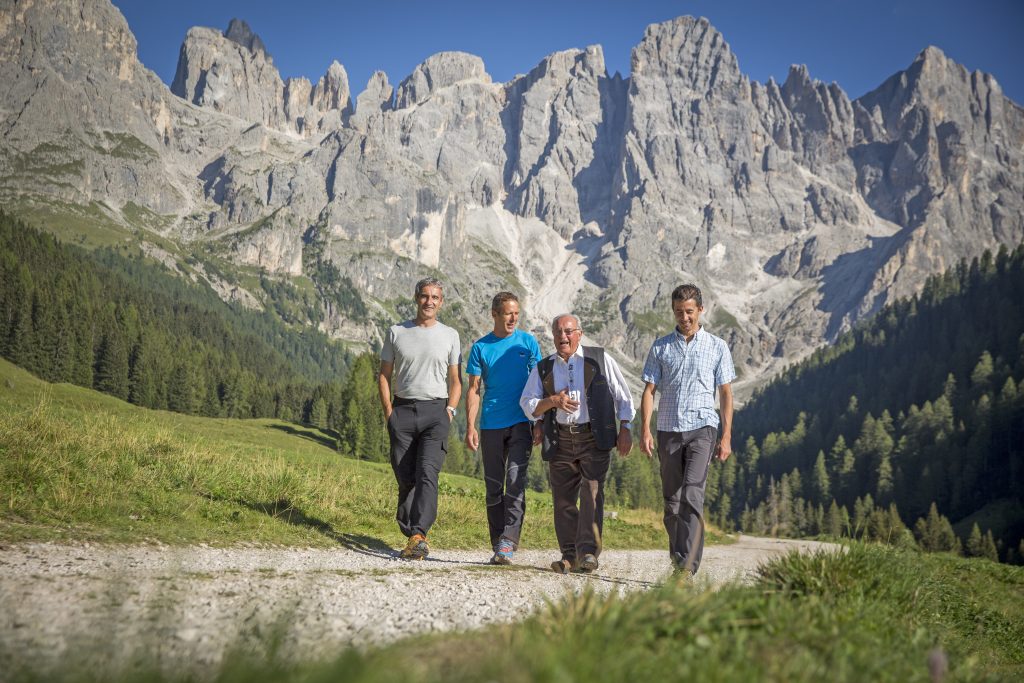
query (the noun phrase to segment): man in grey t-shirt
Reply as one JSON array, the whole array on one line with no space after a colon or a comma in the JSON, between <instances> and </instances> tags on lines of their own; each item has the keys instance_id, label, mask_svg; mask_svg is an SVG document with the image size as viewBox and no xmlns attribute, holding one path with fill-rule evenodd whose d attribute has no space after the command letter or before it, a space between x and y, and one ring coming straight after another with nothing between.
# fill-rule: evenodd
<instances>
[{"instance_id":1,"label":"man in grey t-shirt","mask_svg":"<svg viewBox=\"0 0 1024 683\"><path fill-rule=\"evenodd\" d=\"M426 536L437 515L438 476L445 459L448 433L462 391L460 375L461 356L458 332L436 320L443 301L443 284L437 279L425 278L415 286L416 318L388 328L382 349L379 379L379 393L389 432L391 464L398 484L398 503L396 519L408 541L401 553L403 559L424 559L429 552Z\"/></svg>"}]
</instances>

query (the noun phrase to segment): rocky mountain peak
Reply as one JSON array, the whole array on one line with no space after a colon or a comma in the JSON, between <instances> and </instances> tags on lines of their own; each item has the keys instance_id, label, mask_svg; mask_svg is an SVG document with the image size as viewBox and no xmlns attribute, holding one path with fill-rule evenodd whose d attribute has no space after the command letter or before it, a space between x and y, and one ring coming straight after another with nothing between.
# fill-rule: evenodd
<instances>
[{"instance_id":1,"label":"rocky mountain peak","mask_svg":"<svg viewBox=\"0 0 1024 683\"><path fill-rule=\"evenodd\" d=\"M438 90L466 81L490 84L492 79L486 72L483 61L480 57L463 52L453 51L438 53L427 58L424 62L417 66L409 76L401 82L398 88L396 107L400 109L422 103Z\"/></svg>"},{"instance_id":2,"label":"rocky mountain peak","mask_svg":"<svg viewBox=\"0 0 1024 683\"><path fill-rule=\"evenodd\" d=\"M684 16L673 20L648 26L641 42L632 52L631 67L633 76L643 77L654 72L667 73L679 73L691 91L698 93L706 93L712 90L725 90L739 86L744 79L740 72L738 62L721 33L714 28L706 18Z\"/></svg>"},{"instance_id":3,"label":"rocky mountain peak","mask_svg":"<svg viewBox=\"0 0 1024 683\"><path fill-rule=\"evenodd\" d=\"M153 211L166 238L217 242L234 261L286 276L301 273L310 235L374 312L369 320L350 319L328 299L322 330L358 343L380 338L375 322L428 267L442 271L461 305L463 327L486 326L489 295L502 288L521 294L532 325L563 309L578 311L591 332L636 371L652 340L671 325L667 299L674 284L695 280L709 293L708 328L727 339L748 383L792 362L893 297L918 292L926 277L967 256L1024 240L1024 110L1004 97L992 76L966 70L932 47L874 91L852 102L838 85L821 83L803 66L794 66L782 84L750 82L727 43L706 19L685 17L650 26L632 53L632 75L608 77L600 46L556 52L505 85L493 84L480 57L451 51L429 57L394 89L382 71L371 76L353 111L346 69L334 61L320 79L282 79L257 35L241 20L219 29L191 28L183 43L173 93L138 63L128 26L108 0L37 0L0 12L0 97L0 198L80 206L102 202L110 219L140 227L123 207L129 202Z\"/></svg>"},{"instance_id":4,"label":"rocky mountain peak","mask_svg":"<svg viewBox=\"0 0 1024 683\"><path fill-rule=\"evenodd\" d=\"M254 54L261 53L268 59L272 61L261 39L253 32L248 24L243 20L236 18L230 20L227 30L223 33L224 37L233 42L244 47Z\"/></svg>"},{"instance_id":5,"label":"rocky mountain peak","mask_svg":"<svg viewBox=\"0 0 1024 683\"><path fill-rule=\"evenodd\" d=\"M350 93L347 74L341 64L335 61L314 87L307 78L294 78L283 81L262 41L243 20L233 18L225 32L199 27L189 29L181 48L175 78L170 88L173 93L195 104L278 130L308 137L340 128L351 112Z\"/></svg>"}]
</instances>

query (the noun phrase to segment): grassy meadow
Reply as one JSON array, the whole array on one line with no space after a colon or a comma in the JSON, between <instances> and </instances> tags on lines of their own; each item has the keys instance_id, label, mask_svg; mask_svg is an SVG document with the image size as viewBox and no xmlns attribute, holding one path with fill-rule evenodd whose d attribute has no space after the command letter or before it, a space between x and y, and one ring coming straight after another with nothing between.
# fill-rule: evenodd
<instances>
[{"instance_id":1,"label":"grassy meadow","mask_svg":"<svg viewBox=\"0 0 1024 683\"><path fill-rule=\"evenodd\" d=\"M623 597L587 593L567 597L521 623L452 634L419 636L377 649L344 651L324 661L295 662L267 634L264 648L245 647L202 680L221 681L641 681L645 680L762 681L1011 681L1024 680L1024 567L854 543L844 554L792 555L764 566L755 584L708 590L700 582L672 581L652 590ZM0 541L5 543L42 540L183 544L396 547L402 540L392 520L394 484L389 467L339 457L328 434L276 420L217 420L141 409L85 389L45 383L0 360ZM443 474L439 520L432 535L436 547L483 548L487 546L482 482ZM605 525L608 547L661 547L663 531L656 511L622 511ZM138 667L127 673L71 667L57 678L69 681L185 681L140 656ZM555 547L547 496L530 495L524 546ZM18 677L35 681L30 671Z\"/></svg>"},{"instance_id":2,"label":"grassy meadow","mask_svg":"<svg viewBox=\"0 0 1024 683\"><path fill-rule=\"evenodd\" d=\"M400 546L404 541L393 519L396 487L389 465L343 458L335 451L333 437L316 429L276 420L237 420L204 418L139 408L97 392L65 384L48 384L0 359L0 541L46 540L228 545L247 544L329 547ZM430 536L435 548L488 548L483 481L442 473L440 484L439 518ZM660 513L646 510L620 510L617 519L606 519L605 540L608 548L659 548L664 544ZM549 495L530 493L523 537L523 547L556 548Z\"/></svg>"},{"instance_id":3,"label":"grassy meadow","mask_svg":"<svg viewBox=\"0 0 1024 683\"><path fill-rule=\"evenodd\" d=\"M710 591L680 580L651 591L622 597L599 597L589 593L568 598L519 625L493 628L464 635L419 638L365 654L351 652L332 663L304 669L265 662L277 680L432 681L803 681L1020 681L1024 675L1024 569L984 561L856 544L843 554L791 555L763 567L757 584ZM248 669L253 663L235 662L224 671L227 678Z\"/></svg>"}]
</instances>

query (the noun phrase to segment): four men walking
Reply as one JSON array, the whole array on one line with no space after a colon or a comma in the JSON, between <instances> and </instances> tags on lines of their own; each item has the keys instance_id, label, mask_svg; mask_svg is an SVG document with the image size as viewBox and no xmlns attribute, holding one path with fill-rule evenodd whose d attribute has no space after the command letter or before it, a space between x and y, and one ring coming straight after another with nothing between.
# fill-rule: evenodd
<instances>
[{"instance_id":1,"label":"four men walking","mask_svg":"<svg viewBox=\"0 0 1024 683\"><path fill-rule=\"evenodd\" d=\"M517 327L520 314L518 297L502 291L492 301L493 330L473 344L467 364L468 376L466 446L481 450L486 486L487 517L494 564L510 564L519 544L525 509L526 477L532 445L542 443L541 457L548 463L560 557L552 563L552 570L591 572L598 568L602 542L604 487L613 448L624 458L632 448L633 399L617 362L600 347L581 346L583 331L579 319L570 313L557 316L551 324L555 353L542 360L536 338ZM657 437L670 556L676 570L693 574L699 566L704 542L704 491L712 453L724 461L731 453L733 361L725 341L705 331L699 321L704 309L700 289L683 284L672 293L672 310L678 326L672 333L655 341L644 365L641 410L641 450L651 458L655 444L650 427L655 392L660 392ZM426 537L437 514L437 480L445 457L449 430L461 393L459 335L436 319L444 300L442 283L430 277L416 284L417 317L389 328L382 348L379 390L391 444L391 462L398 484L397 522L408 541L400 557L421 560L430 552ZM721 417L713 404L718 391Z\"/></svg>"}]
</instances>

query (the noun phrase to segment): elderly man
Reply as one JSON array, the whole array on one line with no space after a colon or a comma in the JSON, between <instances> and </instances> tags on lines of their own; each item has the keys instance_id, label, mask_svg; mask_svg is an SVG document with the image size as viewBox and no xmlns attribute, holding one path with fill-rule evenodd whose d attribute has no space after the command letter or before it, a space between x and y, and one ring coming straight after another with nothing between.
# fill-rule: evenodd
<instances>
[{"instance_id":1,"label":"elderly man","mask_svg":"<svg viewBox=\"0 0 1024 683\"><path fill-rule=\"evenodd\" d=\"M438 321L437 315L443 304L443 285L438 279L428 278L418 282L414 290L417 309L416 318L390 327L384 339L379 377L379 396L386 419L390 441L390 460L398 485L397 523L408 541L400 556L404 559L421 560L429 554L427 535L437 516L438 476L445 458L448 434L461 393L460 367L461 361L459 336L455 330Z\"/></svg>"},{"instance_id":2,"label":"elderly man","mask_svg":"<svg viewBox=\"0 0 1024 683\"><path fill-rule=\"evenodd\" d=\"M525 511L525 495L528 465L532 447L531 421L524 417L518 402L530 371L541 358L539 346L533 335L518 328L520 309L518 297L510 292L499 292L492 300L491 313L494 323L493 330L475 342L471 349L467 362L468 389L466 397L467 420L466 445L474 451L481 447L486 487L487 515L491 545L494 552L490 563L504 565L510 564L519 543ZM479 432L475 420L483 407Z\"/></svg>"},{"instance_id":3,"label":"elderly man","mask_svg":"<svg viewBox=\"0 0 1024 683\"><path fill-rule=\"evenodd\" d=\"M664 522L669 538L670 557L676 571L692 575L699 569L704 543L704 497L710 459L714 453L723 462L731 453L732 396L731 383L736 377L732 357L726 342L704 330L699 318L704 311L701 290L691 283L677 287L672 293L671 306L677 325L674 331L653 343L643 370L644 389L641 402L641 450L650 457L654 446L650 425L656 391L661 390L657 421L657 444L660 463L664 502ZM714 401L716 386L720 397L721 417L715 412Z\"/></svg>"},{"instance_id":4,"label":"elderly man","mask_svg":"<svg viewBox=\"0 0 1024 683\"><path fill-rule=\"evenodd\" d=\"M601 347L581 347L582 328L578 317L563 313L553 320L552 333L556 352L538 363L531 372L519 402L525 414L533 420L542 416L542 458L548 462L554 509L555 530L562 557L550 565L558 574L573 571L591 572L598 568L603 522L603 484L609 468L611 451L616 446L620 455L627 456L632 444L630 425L635 412L632 398L618 365Z\"/></svg>"}]
</instances>

